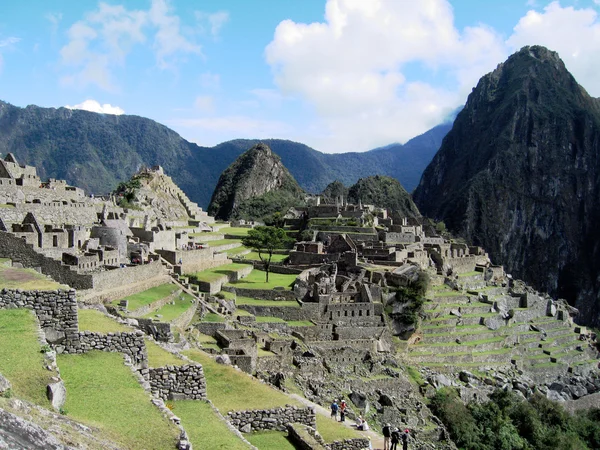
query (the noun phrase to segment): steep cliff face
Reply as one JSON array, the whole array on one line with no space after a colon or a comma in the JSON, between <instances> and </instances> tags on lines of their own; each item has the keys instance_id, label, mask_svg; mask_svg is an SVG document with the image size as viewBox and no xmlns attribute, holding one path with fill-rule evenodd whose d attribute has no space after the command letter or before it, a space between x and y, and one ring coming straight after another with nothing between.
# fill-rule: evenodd
<instances>
[{"instance_id":1,"label":"steep cliff face","mask_svg":"<svg viewBox=\"0 0 600 450\"><path fill-rule=\"evenodd\" d=\"M282 163L280 158L272 152L267 144L259 143L243 154L237 159L221 174L208 209L209 214L213 215L218 219L242 218L251 219L258 219L302 201L303 192L296 181Z\"/></svg>"},{"instance_id":2,"label":"steep cliff face","mask_svg":"<svg viewBox=\"0 0 600 450\"><path fill-rule=\"evenodd\" d=\"M420 217L420 214L410 195L402 186L398 181L390 177L378 175L359 179L357 183L350 187L348 194L348 200L356 204L360 201L364 204L371 204L391 209L393 214L399 217Z\"/></svg>"},{"instance_id":3,"label":"steep cliff face","mask_svg":"<svg viewBox=\"0 0 600 450\"><path fill-rule=\"evenodd\" d=\"M495 262L504 264L511 273L554 295L565 298L581 310L580 321L600 325L600 202L600 110L598 100L589 96L567 70L557 54L539 46L522 49L481 79L442 144L441 148L425 171L413 198L423 214L444 221L451 230L486 248Z\"/></svg>"}]
</instances>

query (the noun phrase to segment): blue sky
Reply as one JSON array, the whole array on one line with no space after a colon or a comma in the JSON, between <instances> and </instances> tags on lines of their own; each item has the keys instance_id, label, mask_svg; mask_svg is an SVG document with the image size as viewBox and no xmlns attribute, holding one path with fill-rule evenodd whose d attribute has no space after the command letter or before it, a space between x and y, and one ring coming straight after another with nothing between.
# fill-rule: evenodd
<instances>
[{"instance_id":1,"label":"blue sky","mask_svg":"<svg viewBox=\"0 0 600 450\"><path fill-rule=\"evenodd\" d=\"M149 117L172 128L187 139L205 146L236 138L283 138L299 141L325 152L362 151L395 142L402 142L433 127L464 101L478 79L523 45L543 44L558 52L580 83L594 96L600 95L600 24L598 17L600 0L525 1L409 0L150 0L118 1L26 0L0 3L0 99L18 106L33 104L48 107L68 106Z\"/></svg>"}]
</instances>

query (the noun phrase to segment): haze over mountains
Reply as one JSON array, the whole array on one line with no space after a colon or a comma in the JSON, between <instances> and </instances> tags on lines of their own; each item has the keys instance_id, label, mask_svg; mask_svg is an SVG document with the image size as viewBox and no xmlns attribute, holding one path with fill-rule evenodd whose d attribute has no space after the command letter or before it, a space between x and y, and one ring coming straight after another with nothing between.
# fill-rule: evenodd
<instances>
[{"instance_id":1,"label":"haze over mountains","mask_svg":"<svg viewBox=\"0 0 600 450\"><path fill-rule=\"evenodd\" d=\"M36 166L42 178L49 177L63 179L92 193L105 193L114 189L119 182L127 180L142 165L162 165L191 199L206 208L221 173L241 154L260 140L232 140L208 149L187 141L172 130L152 120L136 116L105 115L79 110L47 108L32 106L21 108L0 101L0 153L13 152L21 162ZM402 145L396 144L364 153L325 154L297 142L274 139L264 140L280 158L304 190L319 193L331 182L337 179L349 186L362 177L379 174L393 176L409 191L415 188L422 172L433 156L451 125L446 124L438 126Z\"/></svg>"},{"instance_id":2,"label":"haze over mountains","mask_svg":"<svg viewBox=\"0 0 600 450\"><path fill-rule=\"evenodd\" d=\"M423 215L444 221L450 229L474 243L485 247L494 262L503 264L510 273L531 283L537 288L566 299L581 310L580 320L597 325L600 321L600 227L600 111L600 100L589 96L568 71L558 54L543 47L525 47L480 80L428 168L413 196Z\"/></svg>"}]
</instances>

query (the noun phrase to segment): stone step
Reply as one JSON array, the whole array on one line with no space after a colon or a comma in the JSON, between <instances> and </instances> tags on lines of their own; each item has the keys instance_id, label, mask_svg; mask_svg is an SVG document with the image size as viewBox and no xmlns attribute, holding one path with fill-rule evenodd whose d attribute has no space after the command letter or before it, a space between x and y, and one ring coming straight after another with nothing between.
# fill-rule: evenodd
<instances>
[{"instance_id":1,"label":"stone step","mask_svg":"<svg viewBox=\"0 0 600 450\"><path fill-rule=\"evenodd\" d=\"M466 295L452 295L448 296L434 296L428 300L435 303L469 303L470 299L475 299L477 298L472 296Z\"/></svg>"},{"instance_id":2,"label":"stone step","mask_svg":"<svg viewBox=\"0 0 600 450\"><path fill-rule=\"evenodd\" d=\"M549 339L545 342L549 342L549 344L557 346L568 343L573 342L578 339L578 335L574 333L569 333L571 334L567 334L555 336L550 339Z\"/></svg>"},{"instance_id":3,"label":"stone step","mask_svg":"<svg viewBox=\"0 0 600 450\"><path fill-rule=\"evenodd\" d=\"M438 344L417 344L409 346L409 353L414 352L423 352L435 354L447 354L473 351L481 351L496 350L503 347L505 341L505 337L496 337L494 338L486 339L478 341L470 341L462 344L448 343L448 345Z\"/></svg>"},{"instance_id":4,"label":"stone step","mask_svg":"<svg viewBox=\"0 0 600 450\"><path fill-rule=\"evenodd\" d=\"M552 318L551 320L539 321L533 321L532 324L533 325L539 328L543 329L548 332L550 330L557 328L567 328L568 326L567 322L566 321L562 321Z\"/></svg>"},{"instance_id":5,"label":"stone step","mask_svg":"<svg viewBox=\"0 0 600 450\"><path fill-rule=\"evenodd\" d=\"M506 349L501 349L495 352L493 351L489 353L481 352L460 352L449 354L425 354L421 355L417 354L413 356L411 353L407 358L411 363L418 363L422 365L426 365L443 363L447 364L476 363L483 365L490 363L499 363L501 362L510 363L511 357L510 351Z\"/></svg>"},{"instance_id":6,"label":"stone step","mask_svg":"<svg viewBox=\"0 0 600 450\"><path fill-rule=\"evenodd\" d=\"M556 336L568 335L569 334L573 336L578 336L580 335L575 333L573 328L565 327L555 327L557 328L547 329L545 331L548 338L552 338Z\"/></svg>"}]
</instances>

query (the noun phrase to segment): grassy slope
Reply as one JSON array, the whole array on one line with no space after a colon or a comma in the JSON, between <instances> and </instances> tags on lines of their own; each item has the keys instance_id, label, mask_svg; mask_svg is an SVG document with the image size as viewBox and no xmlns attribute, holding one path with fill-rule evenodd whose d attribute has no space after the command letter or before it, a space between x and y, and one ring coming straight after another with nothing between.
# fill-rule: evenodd
<instances>
[{"instance_id":1,"label":"grassy slope","mask_svg":"<svg viewBox=\"0 0 600 450\"><path fill-rule=\"evenodd\" d=\"M223 423L212 409L208 403L202 401L184 400L174 402L173 412L182 419L182 424L187 432L191 442L195 449L236 450L244 450L250 447L229 430L227 426Z\"/></svg>"},{"instance_id":2,"label":"grassy slope","mask_svg":"<svg viewBox=\"0 0 600 450\"><path fill-rule=\"evenodd\" d=\"M173 448L178 434L177 428L161 415L160 411L152 405L129 368L123 365L123 356L117 353L92 352L81 355L58 355L58 362L68 393L65 408L70 416L76 419L105 430L112 439L121 443L124 448L139 449L155 449L160 450Z\"/></svg>"},{"instance_id":3,"label":"grassy slope","mask_svg":"<svg viewBox=\"0 0 600 450\"><path fill-rule=\"evenodd\" d=\"M251 444L261 450L294 450L296 447L289 441L284 432L271 431L267 432L257 432L247 435L246 437Z\"/></svg>"},{"instance_id":4,"label":"grassy slope","mask_svg":"<svg viewBox=\"0 0 600 450\"><path fill-rule=\"evenodd\" d=\"M284 287L290 290L298 275L289 275L285 274L269 273L269 282L265 282L265 272L258 270L253 270L248 276L239 281L230 283L235 287L251 289L272 289L276 287Z\"/></svg>"},{"instance_id":5,"label":"grassy slope","mask_svg":"<svg viewBox=\"0 0 600 450\"><path fill-rule=\"evenodd\" d=\"M0 373L11 382L13 393L18 397L48 407L49 403L45 395L46 387L50 382L51 373L43 368L44 355L40 353L41 344L38 342L36 317L28 310L20 309L16 310L0 310Z\"/></svg>"},{"instance_id":6,"label":"grassy slope","mask_svg":"<svg viewBox=\"0 0 600 450\"><path fill-rule=\"evenodd\" d=\"M19 288L25 290L55 290L60 288L69 289L69 287L57 283L32 269L11 268L7 264L7 260L4 259L0 265L0 288L15 289Z\"/></svg>"},{"instance_id":7,"label":"grassy slope","mask_svg":"<svg viewBox=\"0 0 600 450\"><path fill-rule=\"evenodd\" d=\"M353 429L345 427L336 421L328 417L318 414L317 415L317 429L325 441L326 442L332 442L338 440L357 438L363 437L360 433Z\"/></svg>"},{"instance_id":8,"label":"grassy slope","mask_svg":"<svg viewBox=\"0 0 600 450\"><path fill-rule=\"evenodd\" d=\"M79 323L79 329L82 331L89 331L101 333L118 332L131 332L135 331L133 328L123 325L108 317L99 311L90 309L78 309Z\"/></svg>"},{"instance_id":9,"label":"grassy slope","mask_svg":"<svg viewBox=\"0 0 600 450\"><path fill-rule=\"evenodd\" d=\"M128 309L132 311L166 297L172 294L173 292L178 290L177 286L171 283L167 283L147 290L124 298L128 301ZM112 302L116 306L120 300L116 300Z\"/></svg>"},{"instance_id":10,"label":"grassy slope","mask_svg":"<svg viewBox=\"0 0 600 450\"><path fill-rule=\"evenodd\" d=\"M243 255L243 258L247 260L257 261L261 261L258 252L253 251L245 255ZM281 262L288 258L288 255L278 254L273 254L271 258L271 262ZM264 253L262 254L263 258L268 258L268 253L266 256Z\"/></svg>"},{"instance_id":11,"label":"grassy slope","mask_svg":"<svg viewBox=\"0 0 600 450\"><path fill-rule=\"evenodd\" d=\"M200 281L210 282L217 280L221 278L225 275L229 275L238 270L248 267L248 264L241 264L233 263L216 267L195 273L192 275Z\"/></svg>"},{"instance_id":12,"label":"grassy slope","mask_svg":"<svg viewBox=\"0 0 600 450\"><path fill-rule=\"evenodd\" d=\"M155 368L170 365L178 366L187 364L187 362L177 357L173 354L165 350L157 344L149 340L145 340L148 356L148 360L149 366Z\"/></svg>"},{"instance_id":13,"label":"grassy slope","mask_svg":"<svg viewBox=\"0 0 600 450\"><path fill-rule=\"evenodd\" d=\"M163 316L160 319L161 322L169 322L175 319L181 315L189 309L192 305L191 301L193 297L185 292L184 294L177 296L174 300L174 304L168 304L157 310L152 312L142 317L149 318L153 317L157 314Z\"/></svg>"},{"instance_id":14,"label":"grassy slope","mask_svg":"<svg viewBox=\"0 0 600 450\"><path fill-rule=\"evenodd\" d=\"M223 415L228 412L249 409L264 409L283 406L287 404L299 404L282 393L237 370L232 367L218 364L207 354L199 350L188 350L183 353L189 358L202 364L206 380L208 397L220 411Z\"/></svg>"}]
</instances>

